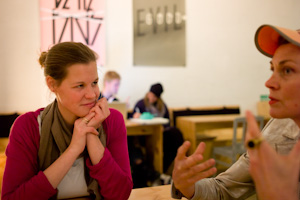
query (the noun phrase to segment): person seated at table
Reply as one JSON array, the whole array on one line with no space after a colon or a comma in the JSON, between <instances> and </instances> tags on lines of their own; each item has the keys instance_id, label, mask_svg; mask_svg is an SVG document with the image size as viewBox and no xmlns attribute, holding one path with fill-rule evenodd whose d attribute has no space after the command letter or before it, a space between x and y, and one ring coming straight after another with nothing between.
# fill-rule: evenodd
<instances>
[{"instance_id":1,"label":"person seated at table","mask_svg":"<svg viewBox=\"0 0 300 200\"><path fill-rule=\"evenodd\" d=\"M6 152L7 160L3 180L3 185L1 195L2 200L11 199L36 199L40 200L47 199L61 199L81 197L88 197L92 199L128 199L132 189L132 182L127 145L127 137L125 124L121 113L109 108L105 98L98 100L100 93L98 85L98 77L96 61L98 56L88 47L82 43L64 42L54 45L50 50L41 53L39 61L43 69L47 86L56 96L55 100L45 108L41 108L35 111L24 114L17 118L12 127Z\"/></svg>"},{"instance_id":2,"label":"person seated at table","mask_svg":"<svg viewBox=\"0 0 300 200\"><path fill-rule=\"evenodd\" d=\"M106 98L109 103L115 101L119 101L119 100L116 96L118 92L120 84L121 77L120 76L117 72L113 71L107 71L104 76L103 81L103 86L102 95Z\"/></svg>"},{"instance_id":3,"label":"person seated at table","mask_svg":"<svg viewBox=\"0 0 300 200\"><path fill-rule=\"evenodd\" d=\"M299 129L298 125L300 120L300 89L300 37L299 32L269 25L263 25L256 31L255 42L258 49L264 54L272 58L271 62L271 67L272 75L265 85L269 88L270 94L270 114L273 118L268 123L262 132L265 139L280 154L288 154L299 139ZM186 153L190 146L190 142L185 142L179 149L175 161L175 166L173 172L173 180L172 195L175 199L184 196L190 199L244 199L251 195L255 192L255 187L252 176L249 171L249 153L243 154L236 163L231 166L226 172L220 174L214 178L206 178L216 173L215 162L213 159L201 162L205 144L201 142L193 154L187 157ZM299 167L295 166L299 172Z\"/></svg>"},{"instance_id":4,"label":"person seated at table","mask_svg":"<svg viewBox=\"0 0 300 200\"><path fill-rule=\"evenodd\" d=\"M169 114L168 109L161 97L161 95L163 92L163 88L161 84L160 83L156 83L151 86L149 92L147 92L144 98L138 101L134 107L133 112L133 118L138 118L140 117L142 113L147 112L151 113L154 117L161 117L169 119Z\"/></svg>"},{"instance_id":5,"label":"person seated at table","mask_svg":"<svg viewBox=\"0 0 300 200\"><path fill-rule=\"evenodd\" d=\"M133 118L139 118L143 112L147 112L151 113L155 117L161 117L169 119L169 112L166 103L162 100L161 96L163 92L163 87L160 83L156 83L150 86L150 90L146 94L144 98L138 101L134 107L133 112ZM178 129L174 127L170 127L170 123L164 125L163 140L163 150L164 154L163 161L163 172L171 174L173 167L172 163L176 155L177 150L179 146L183 143L183 139L182 134ZM171 179L163 174L160 176L163 178Z\"/></svg>"}]
</instances>

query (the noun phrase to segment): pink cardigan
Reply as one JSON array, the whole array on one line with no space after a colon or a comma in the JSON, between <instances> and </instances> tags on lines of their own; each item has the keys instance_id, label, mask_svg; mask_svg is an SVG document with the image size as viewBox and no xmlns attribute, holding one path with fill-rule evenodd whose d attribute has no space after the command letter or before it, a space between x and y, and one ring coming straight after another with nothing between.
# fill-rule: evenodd
<instances>
[{"instance_id":1,"label":"pink cardigan","mask_svg":"<svg viewBox=\"0 0 300 200\"><path fill-rule=\"evenodd\" d=\"M48 199L57 193L57 190L53 188L46 177L43 172L38 170L38 153L40 138L37 117L42 109L33 112L29 112L17 118L12 127L6 152L7 160L3 179L2 194L1 192L2 200L13 199L18 199L31 200L35 199L39 200ZM122 115L117 110L111 109L111 115L102 123L107 136L107 142L103 158L97 165L92 166L90 159L85 160L90 172L90 176L97 180L101 189L100 194L106 199L128 199L133 185L131 175L127 144L127 136L126 129Z\"/></svg>"}]
</instances>

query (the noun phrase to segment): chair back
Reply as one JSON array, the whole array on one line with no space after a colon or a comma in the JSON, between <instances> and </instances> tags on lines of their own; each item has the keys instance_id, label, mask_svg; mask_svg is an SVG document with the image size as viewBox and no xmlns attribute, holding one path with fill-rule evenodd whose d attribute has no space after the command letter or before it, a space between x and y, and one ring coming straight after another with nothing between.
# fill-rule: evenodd
<instances>
[{"instance_id":1,"label":"chair back","mask_svg":"<svg viewBox=\"0 0 300 200\"><path fill-rule=\"evenodd\" d=\"M239 117L235 119L234 118L233 125L233 133L232 144L233 152L241 153L246 151L244 147L244 143L246 135L247 127L247 122L246 117ZM255 116L255 118L259 125L261 131L264 125L264 117L260 116ZM240 142L237 138L237 134L238 128L239 127L242 126L242 139Z\"/></svg>"}]
</instances>

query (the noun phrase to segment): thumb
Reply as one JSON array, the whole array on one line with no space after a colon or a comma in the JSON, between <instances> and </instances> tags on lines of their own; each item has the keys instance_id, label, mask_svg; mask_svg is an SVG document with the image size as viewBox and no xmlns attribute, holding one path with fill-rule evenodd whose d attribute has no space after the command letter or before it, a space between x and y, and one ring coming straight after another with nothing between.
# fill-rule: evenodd
<instances>
[{"instance_id":1,"label":"thumb","mask_svg":"<svg viewBox=\"0 0 300 200\"><path fill-rule=\"evenodd\" d=\"M90 133L95 134L93 135L97 135L100 133L93 127L88 127L87 132Z\"/></svg>"},{"instance_id":2,"label":"thumb","mask_svg":"<svg viewBox=\"0 0 300 200\"><path fill-rule=\"evenodd\" d=\"M90 112L84 117L89 120L90 120L95 116L95 112Z\"/></svg>"}]
</instances>

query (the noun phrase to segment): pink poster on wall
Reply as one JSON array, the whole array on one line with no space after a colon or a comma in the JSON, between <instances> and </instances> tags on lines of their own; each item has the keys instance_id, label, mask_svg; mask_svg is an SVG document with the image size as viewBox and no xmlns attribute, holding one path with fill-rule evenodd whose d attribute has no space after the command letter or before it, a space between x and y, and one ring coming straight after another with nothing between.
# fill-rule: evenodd
<instances>
[{"instance_id":1,"label":"pink poster on wall","mask_svg":"<svg viewBox=\"0 0 300 200\"><path fill-rule=\"evenodd\" d=\"M105 3L104 0L40 0L40 13L41 35L41 51L46 51L54 44L67 41L81 42L87 45L99 55L98 64L99 65L103 66L105 62L105 37L104 14Z\"/></svg>"}]
</instances>

